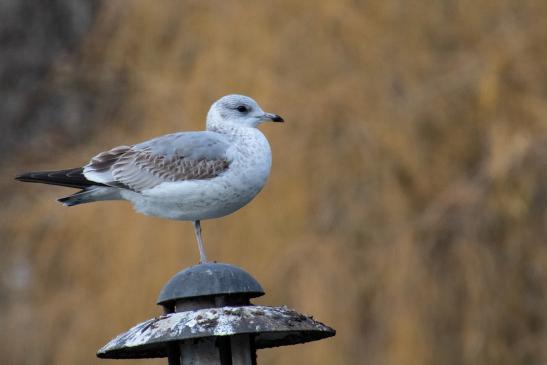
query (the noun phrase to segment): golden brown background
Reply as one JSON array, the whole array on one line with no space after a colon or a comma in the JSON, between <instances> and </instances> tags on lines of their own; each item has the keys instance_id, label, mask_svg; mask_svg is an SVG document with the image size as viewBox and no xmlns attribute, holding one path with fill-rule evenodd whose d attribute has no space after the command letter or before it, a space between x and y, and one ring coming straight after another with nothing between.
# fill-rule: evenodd
<instances>
[{"instance_id":1,"label":"golden brown background","mask_svg":"<svg viewBox=\"0 0 547 365\"><path fill-rule=\"evenodd\" d=\"M249 206L224 219L203 222L204 236L210 258L244 267L260 281L268 293L256 303L288 306L312 315L337 329L335 338L310 344L259 351L259 364L456 364L547 364L547 2L538 0L352 1L168 1L134 0L97 1L57 0L53 1L3 0L0 4L0 107L2 126L0 141L1 190L0 231L0 350L3 364L106 364L114 362L95 359L95 351L115 335L160 312L154 301L164 283L178 270L198 261L191 224L135 215L128 203L114 201L64 209L54 201L71 189L17 183L11 178L22 171L80 166L92 155L114 145L136 142L173 131L202 129L209 104L224 94L237 92L252 96L267 110L284 116L286 124L262 126L273 147L273 172L265 189ZM162 364L166 361L124 361L126 364Z\"/></svg>"}]
</instances>

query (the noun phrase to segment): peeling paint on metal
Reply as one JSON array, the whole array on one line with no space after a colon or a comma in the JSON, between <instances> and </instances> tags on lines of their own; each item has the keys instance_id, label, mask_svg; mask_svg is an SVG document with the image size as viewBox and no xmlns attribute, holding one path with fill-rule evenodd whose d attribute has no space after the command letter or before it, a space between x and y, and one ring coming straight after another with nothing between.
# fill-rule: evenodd
<instances>
[{"instance_id":1,"label":"peeling paint on metal","mask_svg":"<svg viewBox=\"0 0 547 365\"><path fill-rule=\"evenodd\" d=\"M209 308L182 312L172 313L148 320L132 328L127 332L116 337L100 350L98 354L101 357L109 357L111 352L130 351L128 349L147 348L149 352L152 345L168 341L217 336L226 336L245 333L255 333L260 335L257 341L257 347L268 347L309 341L334 335L334 331L325 325L286 307L251 306ZM157 349L158 353L164 350Z\"/></svg>"}]
</instances>

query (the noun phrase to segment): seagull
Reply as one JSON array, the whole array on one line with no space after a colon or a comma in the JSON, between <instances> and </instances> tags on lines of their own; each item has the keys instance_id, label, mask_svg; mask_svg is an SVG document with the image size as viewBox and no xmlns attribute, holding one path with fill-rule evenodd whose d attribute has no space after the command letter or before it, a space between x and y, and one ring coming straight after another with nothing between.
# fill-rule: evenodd
<instances>
[{"instance_id":1,"label":"seagull","mask_svg":"<svg viewBox=\"0 0 547 365\"><path fill-rule=\"evenodd\" d=\"M200 263L207 262L201 232L201 220L223 217L236 211L251 201L263 188L270 173L272 160L270 146L266 138L257 127L264 121L284 122L283 118L276 114L264 112L253 98L242 95L233 94L222 97L212 104L207 116L205 131L193 131L168 134L133 145L121 145L95 155L85 166L65 170L30 172L15 177L20 181L57 185L82 189L71 195L57 200L66 206L71 206L99 201L118 200L128 200L137 212L147 215L176 220L192 221L200 255Z\"/></svg>"}]
</instances>

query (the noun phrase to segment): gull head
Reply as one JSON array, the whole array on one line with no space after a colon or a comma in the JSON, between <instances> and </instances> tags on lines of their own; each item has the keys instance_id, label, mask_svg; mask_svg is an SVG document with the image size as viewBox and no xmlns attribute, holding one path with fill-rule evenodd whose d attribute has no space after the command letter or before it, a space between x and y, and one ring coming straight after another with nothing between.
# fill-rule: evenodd
<instances>
[{"instance_id":1,"label":"gull head","mask_svg":"<svg viewBox=\"0 0 547 365\"><path fill-rule=\"evenodd\" d=\"M210 108L207 118L207 125L208 129L215 129L223 126L240 127L248 127L255 128L263 122L267 121L278 122L284 122L283 118L276 114L264 112L255 100L249 97L242 95L232 94L223 97L216 101Z\"/></svg>"}]
</instances>

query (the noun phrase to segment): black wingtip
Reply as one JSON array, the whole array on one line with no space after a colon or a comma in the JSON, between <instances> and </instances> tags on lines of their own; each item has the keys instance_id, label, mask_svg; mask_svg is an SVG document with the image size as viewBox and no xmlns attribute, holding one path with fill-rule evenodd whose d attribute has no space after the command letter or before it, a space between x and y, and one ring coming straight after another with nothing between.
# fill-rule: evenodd
<instances>
[{"instance_id":1,"label":"black wingtip","mask_svg":"<svg viewBox=\"0 0 547 365\"><path fill-rule=\"evenodd\" d=\"M32 173L25 173L17 175L14 179L18 181L28 182L32 181L31 174Z\"/></svg>"},{"instance_id":2,"label":"black wingtip","mask_svg":"<svg viewBox=\"0 0 547 365\"><path fill-rule=\"evenodd\" d=\"M25 182L42 182L42 180L43 176L38 176L41 174L38 172L26 172L28 173L23 173L16 176L14 180Z\"/></svg>"},{"instance_id":3,"label":"black wingtip","mask_svg":"<svg viewBox=\"0 0 547 365\"><path fill-rule=\"evenodd\" d=\"M96 185L104 185L88 180L83 174L83 167L64 170L48 171L40 171L24 173L15 177L16 180L24 182L39 183L63 186L77 188L83 188Z\"/></svg>"}]
</instances>

